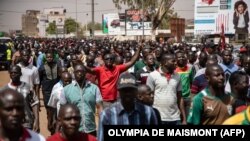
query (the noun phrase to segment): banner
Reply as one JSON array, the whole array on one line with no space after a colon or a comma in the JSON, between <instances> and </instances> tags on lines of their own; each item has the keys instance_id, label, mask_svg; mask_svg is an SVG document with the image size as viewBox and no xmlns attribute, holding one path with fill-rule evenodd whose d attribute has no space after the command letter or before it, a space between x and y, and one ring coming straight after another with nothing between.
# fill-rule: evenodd
<instances>
[{"instance_id":1,"label":"banner","mask_svg":"<svg viewBox=\"0 0 250 141\"><path fill-rule=\"evenodd\" d=\"M103 33L107 33L109 35L122 35L125 33L123 32L122 31L122 24L124 28L124 21L123 24L120 20L119 14L117 13L110 13L108 14L104 14L103 17Z\"/></svg>"},{"instance_id":2,"label":"banner","mask_svg":"<svg viewBox=\"0 0 250 141\"><path fill-rule=\"evenodd\" d=\"M103 14L102 19L103 17L102 28L103 26L102 30L103 28L103 33L108 33L108 15L107 14Z\"/></svg>"},{"instance_id":3,"label":"banner","mask_svg":"<svg viewBox=\"0 0 250 141\"><path fill-rule=\"evenodd\" d=\"M143 31L144 33L144 35L151 35L152 24L151 19L147 11L140 10L136 9L131 9L133 10L127 10L125 11L126 15L126 35L143 35Z\"/></svg>"},{"instance_id":4,"label":"banner","mask_svg":"<svg viewBox=\"0 0 250 141\"><path fill-rule=\"evenodd\" d=\"M221 27L222 23L224 26L224 33L227 34L234 34L239 31L244 31L249 32L250 29L248 25L249 25L249 12L248 14L249 9L248 7L250 4L250 0L195 0L195 4L194 25L195 25L194 32L195 35L219 34L220 34L222 30ZM243 30L238 30L241 29Z\"/></svg>"}]
</instances>

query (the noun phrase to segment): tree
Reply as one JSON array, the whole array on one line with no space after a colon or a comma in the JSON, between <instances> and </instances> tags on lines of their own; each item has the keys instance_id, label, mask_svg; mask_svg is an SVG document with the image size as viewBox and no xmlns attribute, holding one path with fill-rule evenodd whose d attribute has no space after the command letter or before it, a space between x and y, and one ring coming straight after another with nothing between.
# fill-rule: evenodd
<instances>
[{"instance_id":1,"label":"tree","mask_svg":"<svg viewBox=\"0 0 250 141\"><path fill-rule=\"evenodd\" d=\"M152 20L152 26L153 24L152 30L154 31L159 27L162 22L164 18L167 18L171 15L168 15L174 13L170 11L174 10L170 8L172 7L172 6L176 0L113 0L113 2L118 9L121 9L122 4L123 5L127 5L129 8L134 9L141 9L148 10Z\"/></svg>"},{"instance_id":2,"label":"tree","mask_svg":"<svg viewBox=\"0 0 250 141\"><path fill-rule=\"evenodd\" d=\"M65 30L67 34L70 33L74 32L72 33L76 32L76 26L78 30L79 28L79 23L77 23L74 19L70 18L67 18L65 21Z\"/></svg>"},{"instance_id":3,"label":"tree","mask_svg":"<svg viewBox=\"0 0 250 141\"><path fill-rule=\"evenodd\" d=\"M95 30L102 30L102 24L97 22L96 22L94 26ZM92 26L92 22L89 22L87 25L87 30L90 30ZM84 29L86 29L86 25L84 25Z\"/></svg>"},{"instance_id":4,"label":"tree","mask_svg":"<svg viewBox=\"0 0 250 141\"><path fill-rule=\"evenodd\" d=\"M51 24L50 22L49 25L46 29L46 32L49 34L56 34L56 23L54 20Z\"/></svg>"},{"instance_id":5,"label":"tree","mask_svg":"<svg viewBox=\"0 0 250 141\"><path fill-rule=\"evenodd\" d=\"M167 15L165 15L161 23L158 28L161 29L169 29L170 27L170 22L171 18L179 18L179 17L176 12L175 13L173 9L171 9Z\"/></svg>"}]
</instances>

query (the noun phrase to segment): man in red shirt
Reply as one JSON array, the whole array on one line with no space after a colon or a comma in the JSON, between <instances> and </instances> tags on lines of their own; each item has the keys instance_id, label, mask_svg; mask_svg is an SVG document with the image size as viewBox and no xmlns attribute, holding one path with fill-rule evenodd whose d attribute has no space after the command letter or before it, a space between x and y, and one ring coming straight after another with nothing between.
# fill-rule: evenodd
<instances>
[{"instance_id":1,"label":"man in red shirt","mask_svg":"<svg viewBox=\"0 0 250 141\"><path fill-rule=\"evenodd\" d=\"M139 56L142 47L140 44L139 46L133 57L132 57L130 61L124 64L120 65L114 65L115 57L113 54L107 54L104 56L104 60L105 64L106 65L94 68L88 68L86 65L86 68L89 73L96 74L98 81L98 85L102 95L103 101L103 108L109 107L112 103L116 102L117 98L117 82L119 77L121 73L125 71L135 64L135 63Z\"/></svg>"},{"instance_id":2,"label":"man in red shirt","mask_svg":"<svg viewBox=\"0 0 250 141\"><path fill-rule=\"evenodd\" d=\"M63 105L60 109L59 114L58 120L59 118L59 124L61 125L62 129L60 132L56 133L47 139L47 141L96 141L96 138L93 136L92 135L77 131L79 130L81 118L79 109L75 106L77 105L69 104L65 104L67 105Z\"/></svg>"}]
</instances>

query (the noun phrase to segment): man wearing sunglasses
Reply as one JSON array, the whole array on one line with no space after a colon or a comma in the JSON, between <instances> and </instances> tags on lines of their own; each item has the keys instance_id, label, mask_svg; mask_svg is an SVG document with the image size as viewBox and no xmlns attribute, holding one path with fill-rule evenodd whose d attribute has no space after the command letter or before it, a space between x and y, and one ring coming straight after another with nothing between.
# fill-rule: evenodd
<instances>
[{"instance_id":1,"label":"man wearing sunglasses","mask_svg":"<svg viewBox=\"0 0 250 141\"><path fill-rule=\"evenodd\" d=\"M103 66L98 67L90 69L91 68L86 67L86 68L88 71L89 72L96 75L97 76L99 89L100 89L103 100L103 108L109 107L112 104L116 102L117 98L117 82L119 77L121 73L125 71L135 64L135 63L139 56L142 46L143 45L140 45L134 55L131 59L131 60L124 64L120 65L115 65L115 56L112 54L106 54L104 57L104 61L105 65Z\"/></svg>"}]
</instances>

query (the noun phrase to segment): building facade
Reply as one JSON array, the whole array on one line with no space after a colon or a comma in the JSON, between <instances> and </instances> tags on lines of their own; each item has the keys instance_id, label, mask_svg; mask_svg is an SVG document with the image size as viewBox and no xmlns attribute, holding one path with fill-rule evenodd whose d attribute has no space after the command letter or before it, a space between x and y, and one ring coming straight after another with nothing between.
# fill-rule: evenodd
<instances>
[{"instance_id":1,"label":"building facade","mask_svg":"<svg viewBox=\"0 0 250 141\"><path fill-rule=\"evenodd\" d=\"M38 36L39 32L38 24L39 24L38 16L40 13L40 11L36 10L28 10L27 9L26 14L22 15L22 33L27 36L35 37Z\"/></svg>"},{"instance_id":2,"label":"building facade","mask_svg":"<svg viewBox=\"0 0 250 141\"><path fill-rule=\"evenodd\" d=\"M46 28L48 28L49 24L55 22L56 26L56 34L59 38L60 37L64 36L64 24L66 16L66 9L65 9L62 7L54 7L52 8L46 8L42 11L44 12L39 15L39 26L38 24L39 30L39 36L41 37L45 37L49 34L47 33L46 32Z\"/></svg>"}]
</instances>

